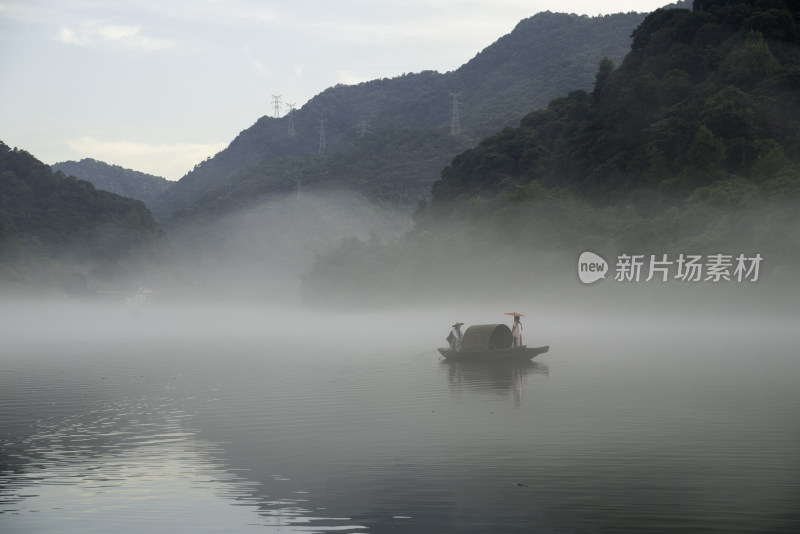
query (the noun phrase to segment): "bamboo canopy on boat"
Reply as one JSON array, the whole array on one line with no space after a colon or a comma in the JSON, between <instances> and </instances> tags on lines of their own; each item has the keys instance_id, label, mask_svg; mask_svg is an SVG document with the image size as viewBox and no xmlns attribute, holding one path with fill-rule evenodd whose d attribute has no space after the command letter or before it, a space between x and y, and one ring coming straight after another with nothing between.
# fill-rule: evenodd
<instances>
[{"instance_id":1,"label":"bamboo canopy on boat","mask_svg":"<svg viewBox=\"0 0 800 534\"><path fill-rule=\"evenodd\" d=\"M512 347L513 337L510 328L504 324L487 324L485 325L473 325L467 328L463 335L461 350L462 352L471 351L482 351L504 349Z\"/></svg>"}]
</instances>

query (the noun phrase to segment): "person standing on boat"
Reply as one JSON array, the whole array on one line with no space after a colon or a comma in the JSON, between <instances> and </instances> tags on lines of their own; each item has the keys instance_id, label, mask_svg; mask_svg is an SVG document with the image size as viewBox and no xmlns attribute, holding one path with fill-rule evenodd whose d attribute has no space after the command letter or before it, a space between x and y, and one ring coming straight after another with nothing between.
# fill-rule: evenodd
<instances>
[{"instance_id":1,"label":"person standing on boat","mask_svg":"<svg viewBox=\"0 0 800 534\"><path fill-rule=\"evenodd\" d=\"M450 349L454 351L460 351L463 335L460 328L464 323L458 322L453 325L450 333L447 338L450 345Z\"/></svg>"},{"instance_id":2,"label":"person standing on boat","mask_svg":"<svg viewBox=\"0 0 800 534\"><path fill-rule=\"evenodd\" d=\"M513 338L512 347L518 347L522 346L522 326L519 315L514 315L514 322L512 328L512 334Z\"/></svg>"}]
</instances>

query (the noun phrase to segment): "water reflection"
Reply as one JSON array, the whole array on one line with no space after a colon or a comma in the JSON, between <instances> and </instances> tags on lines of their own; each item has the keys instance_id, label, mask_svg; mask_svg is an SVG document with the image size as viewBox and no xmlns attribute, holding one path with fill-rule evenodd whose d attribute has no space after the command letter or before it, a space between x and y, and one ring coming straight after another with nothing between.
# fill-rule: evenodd
<instances>
[{"instance_id":1,"label":"water reflection","mask_svg":"<svg viewBox=\"0 0 800 534\"><path fill-rule=\"evenodd\" d=\"M15 346L0 343L0 532L366 532L502 532L506 534L556 532L800 532L797 504L800 500L797 412L799 364L795 328L778 344L774 335L696 338L684 352L632 331L603 331L602 335L564 336L558 356L519 364L441 363L419 338L387 351L339 340L339 347L324 351L293 342L286 349L257 340L105 342ZM624 345L617 342L622 333L632 336Z\"/></svg>"},{"instance_id":2,"label":"water reflection","mask_svg":"<svg viewBox=\"0 0 800 534\"><path fill-rule=\"evenodd\" d=\"M454 361L442 360L441 365L446 371L450 389L460 395L466 390L476 390L491 391L503 395L512 393L515 406L521 406L523 397L523 388L528 375L549 376L549 368L547 364L529 361L519 362L490 362L468 361Z\"/></svg>"},{"instance_id":3,"label":"water reflection","mask_svg":"<svg viewBox=\"0 0 800 534\"><path fill-rule=\"evenodd\" d=\"M275 532L296 532L361 531L364 527L352 524L348 518L325 517L324 510L312 508L313 496L303 491L281 491L279 482L269 489L247 478L247 472L235 472L225 466L223 450L216 444L200 438L187 423L191 417L166 397L143 397L96 405L70 414L58 413L29 422L29 432L6 433L0 445L0 530L7 532L107 532L110 524L117 531L141 532L145 530L207 532L263 530L269 526ZM273 481L287 481L286 477L276 474Z\"/></svg>"}]
</instances>

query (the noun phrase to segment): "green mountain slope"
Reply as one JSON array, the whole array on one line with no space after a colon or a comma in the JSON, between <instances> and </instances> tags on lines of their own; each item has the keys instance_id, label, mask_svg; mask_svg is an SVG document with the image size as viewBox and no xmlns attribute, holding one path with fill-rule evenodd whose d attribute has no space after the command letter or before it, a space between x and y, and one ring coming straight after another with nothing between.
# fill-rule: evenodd
<instances>
[{"instance_id":1,"label":"green mountain slope","mask_svg":"<svg viewBox=\"0 0 800 534\"><path fill-rule=\"evenodd\" d=\"M578 90L525 117L520 125L483 141L480 147L462 154L446 169L432 191L435 202L484 189L496 193L535 181L547 186L566 186L595 195L613 195L643 186L674 192L690 191L734 174L760 184L778 168L798 161L800 125L800 54L796 16L787 8L756 8L750 2L728 3L701 10L662 10L648 17L634 33L633 46L620 67L614 71L608 63L601 66L592 94Z\"/></svg>"},{"instance_id":2,"label":"green mountain slope","mask_svg":"<svg viewBox=\"0 0 800 534\"><path fill-rule=\"evenodd\" d=\"M599 251L612 260L621 253L649 255L763 255L762 285L770 284L768 294L786 296L786 287L793 287L800 251L800 9L786 2L697 1L692 10L660 10L648 16L634 32L631 50L616 70L609 60L601 62L592 92L576 90L527 115L516 128L507 128L456 157L433 186L431 202L416 214L416 228L402 239L390 242L351 240L318 261L305 281L304 294L310 302L404 298L410 296L468 297L561 294L565 288L577 288L576 259L583 250ZM697 293L699 287L684 283L679 289ZM655 285L630 286L652 291Z\"/></svg>"},{"instance_id":3,"label":"green mountain slope","mask_svg":"<svg viewBox=\"0 0 800 534\"><path fill-rule=\"evenodd\" d=\"M79 161L67 161L55 163L51 166L54 171L60 171L69 176L74 176L79 179L89 181L98 189L118 194L122 196L140 200L148 204L169 189L174 183L164 178L124 168L117 165L112 165L89 158L85 158Z\"/></svg>"},{"instance_id":4,"label":"green mountain slope","mask_svg":"<svg viewBox=\"0 0 800 534\"><path fill-rule=\"evenodd\" d=\"M143 202L96 189L91 183L56 172L24 151L12 149L0 142L0 293L57 292L88 294L91 289L110 284L136 285L147 282L147 272L157 261L165 259L166 249L163 233Z\"/></svg>"}]
</instances>

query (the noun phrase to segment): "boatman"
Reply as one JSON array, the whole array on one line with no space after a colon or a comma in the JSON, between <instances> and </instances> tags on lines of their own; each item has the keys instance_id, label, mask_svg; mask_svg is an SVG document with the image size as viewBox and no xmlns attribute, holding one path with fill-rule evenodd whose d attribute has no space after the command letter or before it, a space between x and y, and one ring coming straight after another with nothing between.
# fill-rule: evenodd
<instances>
[{"instance_id":1,"label":"boatman","mask_svg":"<svg viewBox=\"0 0 800 534\"><path fill-rule=\"evenodd\" d=\"M518 347L522 346L522 326L519 315L514 315L514 322L512 328L513 343L512 344L513 347Z\"/></svg>"},{"instance_id":2,"label":"boatman","mask_svg":"<svg viewBox=\"0 0 800 534\"><path fill-rule=\"evenodd\" d=\"M450 345L450 349L454 351L460 351L463 336L460 328L465 323L458 322L453 325L450 333L447 338Z\"/></svg>"}]
</instances>

